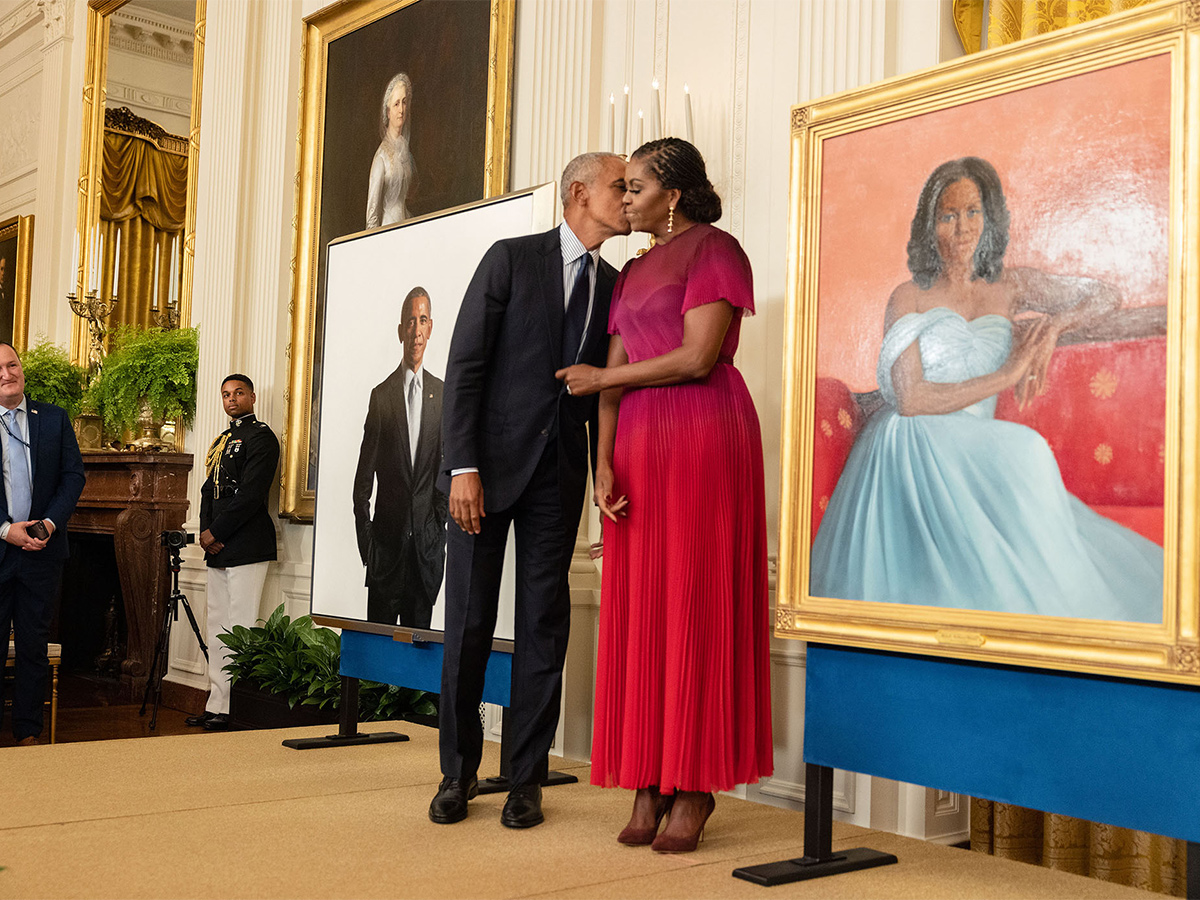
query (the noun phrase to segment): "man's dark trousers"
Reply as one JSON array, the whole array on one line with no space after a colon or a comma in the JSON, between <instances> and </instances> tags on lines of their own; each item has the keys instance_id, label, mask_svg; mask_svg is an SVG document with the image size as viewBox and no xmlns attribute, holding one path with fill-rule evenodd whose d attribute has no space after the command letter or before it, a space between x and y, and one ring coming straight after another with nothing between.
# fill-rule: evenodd
<instances>
[{"instance_id":1,"label":"man's dark trousers","mask_svg":"<svg viewBox=\"0 0 1200 900\"><path fill-rule=\"evenodd\" d=\"M42 557L41 552L28 552L9 546L0 565L0 631L6 644L10 630L15 628L15 684L12 710L14 739L18 741L26 737L40 735L43 728L44 700L49 670L47 648L50 626L62 573L64 560Z\"/></svg>"}]
</instances>

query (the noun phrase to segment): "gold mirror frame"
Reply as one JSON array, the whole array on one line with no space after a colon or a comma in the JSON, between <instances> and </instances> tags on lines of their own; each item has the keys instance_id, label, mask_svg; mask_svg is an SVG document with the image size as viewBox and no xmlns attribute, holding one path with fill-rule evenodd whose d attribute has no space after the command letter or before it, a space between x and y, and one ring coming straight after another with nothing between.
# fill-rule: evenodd
<instances>
[{"instance_id":1,"label":"gold mirror frame","mask_svg":"<svg viewBox=\"0 0 1200 900\"><path fill-rule=\"evenodd\" d=\"M15 216L0 223L0 242L16 238L16 257L13 275L14 285L12 343L18 352L24 352L28 347L28 336L33 248L34 216L30 215Z\"/></svg>"},{"instance_id":2,"label":"gold mirror frame","mask_svg":"<svg viewBox=\"0 0 1200 900\"><path fill-rule=\"evenodd\" d=\"M83 95L82 138L76 232L85 236L99 220L105 106L106 102L110 17L129 0L88 0L87 49ZM184 250L179 305L179 327L188 327L191 322L192 293L196 215L197 173L200 131L206 11L206 0L196 0L195 12L185 225L184 230ZM88 343L87 323L76 316L72 329L71 356L73 361L82 364L86 362ZM74 290L79 297L84 293L84 275L90 263L88 241L81 240Z\"/></svg>"}]
</instances>

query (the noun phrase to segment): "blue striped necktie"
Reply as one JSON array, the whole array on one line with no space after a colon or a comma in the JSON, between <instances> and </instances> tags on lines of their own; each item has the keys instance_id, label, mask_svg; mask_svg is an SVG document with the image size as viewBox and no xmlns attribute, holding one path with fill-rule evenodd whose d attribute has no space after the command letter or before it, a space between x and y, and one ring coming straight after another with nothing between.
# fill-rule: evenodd
<instances>
[{"instance_id":1,"label":"blue striped necktie","mask_svg":"<svg viewBox=\"0 0 1200 900\"><path fill-rule=\"evenodd\" d=\"M9 422L7 443L10 459L10 476L12 495L9 499L10 520L14 522L28 521L31 505L31 482L28 459L20 436L21 432L17 420L17 408L6 412Z\"/></svg>"}]
</instances>

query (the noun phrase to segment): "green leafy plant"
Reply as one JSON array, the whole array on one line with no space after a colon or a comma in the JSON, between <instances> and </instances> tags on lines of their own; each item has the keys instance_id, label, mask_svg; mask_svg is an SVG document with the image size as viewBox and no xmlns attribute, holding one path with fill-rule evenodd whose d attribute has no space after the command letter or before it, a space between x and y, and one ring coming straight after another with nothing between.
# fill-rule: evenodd
<instances>
[{"instance_id":1,"label":"green leafy plant","mask_svg":"<svg viewBox=\"0 0 1200 900\"><path fill-rule=\"evenodd\" d=\"M87 401L103 418L106 426L113 431L131 429L137 424L143 400L158 419L174 419L182 428L191 424L196 412L196 382L198 362L198 334L195 328L165 330L160 328L143 329L133 326L122 326L115 332L112 348L105 359L101 373L88 390Z\"/></svg>"},{"instance_id":2,"label":"green leafy plant","mask_svg":"<svg viewBox=\"0 0 1200 900\"><path fill-rule=\"evenodd\" d=\"M21 355L21 361L25 376L27 394L35 400L61 406L72 420L82 411L87 375L85 368L72 364L66 350L44 339Z\"/></svg>"},{"instance_id":3,"label":"green leafy plant","mask_svg":"<svg viewBox=\"0 0 1200 900\"><path fill-rule=\"evenodd\" d=\"M268 618L251 627L235 625L230 631L217 636L230 650L229 660L223 669L231 674L231 684L242 682L252 687L283 696L291 708L301 705L338 708L341 699L340 656L340 635L331 629L315 626L308 615L291 620L280 604ZM429 693L363 680L359 689L359 721L394 720L408 713L429 717L437 712Z\"/></svg>"}]
</instances>

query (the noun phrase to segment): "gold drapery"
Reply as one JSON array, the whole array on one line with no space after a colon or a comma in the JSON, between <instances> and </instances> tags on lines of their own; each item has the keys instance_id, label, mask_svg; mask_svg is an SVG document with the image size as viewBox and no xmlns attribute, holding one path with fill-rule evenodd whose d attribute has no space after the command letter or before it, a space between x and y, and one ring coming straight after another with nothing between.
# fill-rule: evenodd
<instances>
[{"instance_id":1,"label":"gold drapery","mask_svg":"<svg viewBox=\"0 0 1200 900\"><path fill-rule=\"evenodd\" d=\"M1181 897L1186 896L1186 842L1157 835L1024 808L1019 806L973 798L971 810L971 849L1110 882Z\"/></svg>"},{"instance_id":2,"label":"gold drapery","mask_svg":"<svg viewBox=\"0 0 1200 900\"><path fill-rule=\"evenodd\" d=\"M971 806L971 849L1143 889L1181 896L1186 894L1186 841L975 798ZM967 54L981 49L986 4L986 47L996 47L1143 5L1151 0L986 0L954 0L953 11L956 29Z\"/></svg>"},{"instance_id":3,"label":"gold drapery","mask_svg":"<svg viewBox=\"0 0 1200 900\"><path fill-rule=\"evenodd\" d=\"M172 252L176 259L177 281L183 265L183 230L185 225L187 173L186 140L168 135L152 123L140 120L151 134L135 134L107 127L104 134L100 226L104 239L101 296L108 297L112 292L117 236L120 232L120 271L117 275L118 302L107 323L110 328L127 323L145 327L155 326L154 311L165 308L169 295ZM182 143L185 152L161 148L154 139L153 130L170 144Z\"/></svg>"},{"instance_id":4,"label":"gold drapery","mask_svg":"<svg viewBox=\"0 0 1200 900\"><path fill-rule=\"evenodd\" d=\"M1152 0L985 0L954 0L953 12L956 28L966 53L972 53L981 49L981 38L984 31L985 4L987 13L986 48L996 47L1072 25L1090 21L1108 14L1142 6Z\"/></svg>"}]
</instances>

